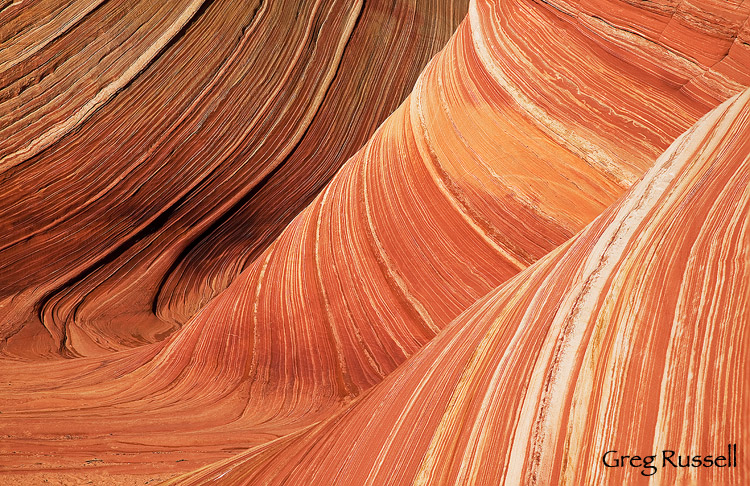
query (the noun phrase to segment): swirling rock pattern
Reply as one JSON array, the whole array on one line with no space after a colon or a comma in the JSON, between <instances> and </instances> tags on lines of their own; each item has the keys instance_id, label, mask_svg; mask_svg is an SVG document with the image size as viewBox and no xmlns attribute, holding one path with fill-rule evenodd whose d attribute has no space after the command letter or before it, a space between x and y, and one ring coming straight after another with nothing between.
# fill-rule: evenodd
<instances>
[{"instance_id":1,"label":"swirling rock pattern","mask_svg":"<svg viewBox=\"0 0 750 486\"><path fill-rule=\"evenodd\" d=\"M1 453L14 480L40 481L38 470L81 477L89 466L116 483L184 471L224 459L177 481L304 484L582 483L608 480L590 452L611 436L624 446L663 443L708 446L711 427L742 434L743 386L706 380L705 366L684 380L680 374L710 354L727 371L748 346L721 347L747 323L745 249L736 227L746 217L747 93L722 106L667 148L705 113L750 83L747 34L750 6L728 2L671 2L494 0L471 2L465 20L417 79L418 72L467 10L463 3L310 2L204 3L97 2L12 4L0 10L2 51L0 223L7 232L0 248L0 324L4 397L0 401ZM705 336L671 327L678 313L722 327L718 348ZM637 402L640 372L659 382L664 401ZM711 396L737 412L719 421L697 417ZM726 327L710 303L713 294L727 300L738 327ZM617 421L649 405L648 423L641 429ZM701 221L735 243L711 248ZM667 419L674 412L697 424L692 437ZM699 274L711 263L727 284L710 284ZM706 353L683 363L683 341ZM708 245L697 261L686 247ZM686 303L708 298L698 311ZM671 223L676 210L687 223ZM660 325L668 334L647 334Z\"/></svg>"},{"instance_id":2,"label":"swirling rock pattern","mask_svg":"<svg viewBox=\"0 0 750 486\"><path fill-rule=\"evenodd\" d=\"M638 468L606 470L600 454L610 448L625 451L725 451L727 441L747 441L749 412L747 357L750 307L750 255L746 237L750 227L750 98L749 89L718 107L676 140L626 196L604 212L580 234L474 304L433 341L353 405L310 431L266 445L170 484L201 484L221 477L224 484L620 484L643 479ZM750 464L734 469L664 468L650 479L655 484L744 484L750 476Z\"/></svg>"},{"instance_id":3,"label":"swirling rock pattern","mask_svg":"<svg viewBox=\"0 0 750 486\"><path fill-rule=\"evenodd\" d=\"M467 10L465 0L452 2L295 2L177 2L25 2L4 7L0 24L0 168L3 174L0 216L4 236L0 249L0 295L2 299L2 352L12 355L91 355L157 341L183 324L235 277L321 189L339 166L363 144L382 120L405 98L426 61L443 45Z\"/></svg>"}]
</instances>

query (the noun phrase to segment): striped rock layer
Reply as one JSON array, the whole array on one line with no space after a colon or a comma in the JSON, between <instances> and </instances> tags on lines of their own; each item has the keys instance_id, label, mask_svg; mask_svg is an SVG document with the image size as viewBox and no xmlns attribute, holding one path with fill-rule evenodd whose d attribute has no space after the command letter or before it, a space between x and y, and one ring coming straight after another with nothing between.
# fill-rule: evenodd
<instances>
[{"instance_id":1,"label":"striped rock layer","mask_svg":"<svg viewBox=\"0 0 750 486\"><path fill-rule=\"evenodd\" d=\"M465 14L467 1L361 1L237 2L221 0L165 1L26 1L0 6L0 280L0 352L11 356L93 355L158 341L181 326L261 253L409 93L425 64L447 40Z\"/></svg>"},{"instance_id":2,"label":"striped rock layer","mask_svg":"<svg viewBox=\"0 0 750 486\"><path fill-rule=\"evenodd\" d=\"M506 318L502 312L564 312L557 297L575 294L571 286L587 285L587 300L598 302L605 291L579 279L580 259L601 257L592 248L621 206L614 206L580 237L570 240L638 181L675 139L712 108L750 84L748 5L729 2L670 2L494 0L473 2L447 45L425 68L407 99L375 130L410 88L417 73L463 13L462 6L303 1L295 11L276 2L173 4L77 2L67 9L43 2L1 9L0 94L0 225L7 236L0 243L0 328L3 354L27 360L0 359L5 394L0 400L2 472L65 471L78 475L93 457L97 470L127 474L184 471L256 446L262 447L201 472L194 477L242 481L385 482L495 481L499 476L553 484L562 477L559 453L571 408L557 399L573 389L556 378L581 369L569 353L588 351L593 326L582 317L571 324ZM526 381L485 383L504 379L476 348L489 335L486 350L507 349L508 360L527 359ZM510 454L486 457L506 436L491 427L526 431L510 449L517 471L501 471ZM528 396L515 413L527 415L494 421L497 407ZM628 310L658 314L670 306L643 303ZM435 410L418 406L420 393L435 393ZM565 260L567 266L552 276L544 271ZM527 300L553 286L555 296ZM403 465L396 464L399 450L411 453ZM56 354L81 359L39 361ZM605 254L612 265L627 253ZM589 436L569 439L583 449ZM648 300L625 292L628 303ZM585 373L598 387L600 372ZM711 122L698 131L720 132ZM410 430L422 435L398 440Z\"/></svg>"},{"instance_id":3,"label":"striped rock layer","mask_svg":"<svg viewBox=\"0 0 750 486\"><path fill-rule=\"evenodd\" d=\"M668 449L684 454L725 455L729 443L745 444L750 435L750 372L748 367L750 332L750 94L748 90L717 107L676 140L636 185L575 237L475 303L424 348L351 406L311 430L276 441L169 483L182 485L207 484L220 479L220 484L645 484L643 468L606 468L601 458L608 449L643 456ZM732 469L662 467L660 454L650 484L746 484L750 477L750 464L741 460Z\"/></svg>"}]
</instances>

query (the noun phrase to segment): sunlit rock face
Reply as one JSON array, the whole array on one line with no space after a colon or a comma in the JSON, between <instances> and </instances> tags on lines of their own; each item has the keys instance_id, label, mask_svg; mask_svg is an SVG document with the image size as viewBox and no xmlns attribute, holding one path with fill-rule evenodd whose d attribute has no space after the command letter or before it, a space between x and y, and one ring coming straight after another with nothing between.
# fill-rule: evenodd
<instances>
[{"instance_id":1,"label":"sunlit rock face","mask_svg":"<svg viewBox=\"0 0 750 486\"><path fill-rule=\"evenodd\" d=\"M658 452L651 480L657 484L744 484L750 473L747 462L731 469L662 467L662 450L677 450L683 455L724 455L726 468L729 442L747 440L750 405L747 364L750 266L746 236L750 226L750 98L749 89L709 113L671 145L639 182L578 235L472 305L435 339L353 405L310 430L254 450L178 480L173 484L203 484L220 477L228 484L322 484L330 477L338 484L621 484L645 479L640 466L609 470L601 456L608 450L645 456Z\"/></svg>"},{"instance_id":2,"label":"sunlit rock face","mask_svg":"<svg viewBox=\"0 0 750 486\"><path fill-rule=\"evenodd\" d=\"M688 2L495 0L470 2L140 2L14 3L0 9L0 300L0 358L3 473L15 481L91 480L130 485L192 471L174 481L188 484L592 484L645 478L637 468L609 469L602 465L602 447L646 455L665 448L707 454L747 438L746 368L748 311L747 218L750 4L710 0ZM731 470L659 470L656 482L715 480L743 484L749 465Z\"/></svg>"}]
</instances>

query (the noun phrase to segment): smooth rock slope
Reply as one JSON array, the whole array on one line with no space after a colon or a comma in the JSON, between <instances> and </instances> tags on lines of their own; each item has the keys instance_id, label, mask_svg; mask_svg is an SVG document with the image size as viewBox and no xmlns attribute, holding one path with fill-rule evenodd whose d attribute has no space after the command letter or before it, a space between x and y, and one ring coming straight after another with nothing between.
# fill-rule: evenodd
<instances>
[{"instance_id":1,"label":"smooth rock slope","mask_svg":"<svg viewBox=\"0 0 750 486\"><path fill-rule=\"evenodd\" d=\"M0 476L32 484L48 480L141 482L211 465L179 481L412 484L618 481L594 464L599 446L650 447L668 443L707 447L726 430L742 442L747 378L726 371L745 360L747 244L740 229L747 219L747 86L750 82L749 3L706 0L683 2L481 0L465 2L215 2L25 2L0 5L0 384ZM643 413L642 426L617 422ZM737 469L726 476L737 482L747 474ZM716 105L742 92L696 125Z\"/></svg>"},{"instance_id":2,"label":"smooth rock slope","mask_svg":"<svg viewBox=\"0 0 750 486\"><path fill-rule=\"evenodd\" d=\"M750 317L750 249L747 244L750 227L750 94L749 90L716 108L675 141L638 183L580 234L474 304L425 347L356 403L308 432L277 441L170 483L186 485L220 480L221 484L622 484L647 482L641 467L607 469L600 458L608 450L645 455L659 453L649 484L745 484L750 476L750 465L739 460L736 468L663 468L660 450L673 449L684 455L727 455L727 444L748 441L750 412L748 357Z\"/></svg>"}]
</instances>

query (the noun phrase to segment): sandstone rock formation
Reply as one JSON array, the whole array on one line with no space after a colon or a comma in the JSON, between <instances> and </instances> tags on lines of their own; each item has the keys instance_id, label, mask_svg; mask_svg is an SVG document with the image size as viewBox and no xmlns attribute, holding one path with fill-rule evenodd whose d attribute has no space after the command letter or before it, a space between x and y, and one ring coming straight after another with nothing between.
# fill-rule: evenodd
<instances>
[{"instance_id":1,"label":"sandstone rock formation","mask_svg":"<svg viewBox=\"0 0 750 486\"><path fill-rule=\"evenodd\" d=\"M227 484L607 484L624 484L643 479L640 468L607 470L600 455L608 449L639 451L726 452L727 441L746 441L750 408L747 384L748 317L750 313L750 255L747 241L750 217L750 89L719 106L677 139L637 184L578 235L472 305L429 344L357 402L316 427L295 436L279 440L170 484L204 484L219 477ZM663 468L653 475L653 484L742 484L750 475L747 462L734 469Z\"/></svg>"},{"instance_id":2,"label":"sandstone rock formation","mask_svg":"<svg viewBox=\"0 0 750 486\"><path fill-rule=\"evenodd\" d=\"M80 479L93 470L115 484L197 470L176 480L181 483L400 484L579 484L632 478L638 471L607 472L596 461L600 445L712 447L722 431L739 443L747 434L746 377L726 374L743 367L748 319L747 259L748 93L750 82L750 4L707 0L681 2L488 0L467 2L398 2L73 2L22 2L0 7L0 320L0 431L1 474L18 481ZM748 469L709 473L705 477L742 483ZM665 473L661 481L690 480Z\"/></svg>"},{"instance_id":3,"label":"sandstone rock formation","mask_svg":"<svg viewBox=\"0 0 750 486\"><path fill-rule=\"evenodd\" d=\"M160 340L180 326L221 290L277 236L410 91L425 62L443 45L465 14L467 1L327 2L247 2L211 1L141 2L17 2L0 10L0 223L4 236L0 246L0 350L8 355L32 356L61 353L66 356L99 354Z\"/></svg>"}]
</instances>

